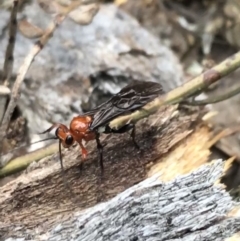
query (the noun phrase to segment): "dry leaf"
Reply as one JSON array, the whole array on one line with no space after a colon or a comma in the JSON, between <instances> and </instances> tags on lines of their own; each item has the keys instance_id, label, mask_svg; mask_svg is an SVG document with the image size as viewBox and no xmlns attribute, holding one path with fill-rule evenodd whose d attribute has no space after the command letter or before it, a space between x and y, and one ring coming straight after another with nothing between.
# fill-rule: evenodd
<instances>
[{"instance_id":1,"label":"dry leaf","mask_svg":"<svg viewBox=\"0 0 240 241\"><path fill-rule=\"evenodd\" d=\"M69 17L75 22L81 25L86 25L92 22L93 18L97 13L99 9L99 4L93 3L94 4L90 4L81 6L69 13Z\"/></svg>"},{"instance_id":2,"label":"dry leaf","mask_svg":"<svg viewBox=\"0 0 240 241\"><path fill-rule=\"evenodd\" d=\"M0 96L7 95L8 95L12 92L10 90L7 86L1 85L0 85Z\"/></svg>"},{"instance_id":3,"label":"dry leaf","mask_svg":"<svg viewBox=\"0 0 240 241\"><path fill-rule=\"evenodd\" d=\"M19 20L18 24L18 28L19 30L22 34L23 35L28 38L37 38L41 37L44 33L44 32L45 31L40 28L30 23L25 19L21 19L23 20Z\"/></svg>"},{"instance_id":4,"label":"dry leaf","mask_svg":"<svg viewBox=\"0 0 240 241\"><path fill-rule=\"evenodd\" d=\"M49 1L45 0L39 0L37 1L39 5L46 13L51 14L59 14L63 12L66 7L63 6L59 4L55 1L53 0Z\"/></svg>"}]
</instances>

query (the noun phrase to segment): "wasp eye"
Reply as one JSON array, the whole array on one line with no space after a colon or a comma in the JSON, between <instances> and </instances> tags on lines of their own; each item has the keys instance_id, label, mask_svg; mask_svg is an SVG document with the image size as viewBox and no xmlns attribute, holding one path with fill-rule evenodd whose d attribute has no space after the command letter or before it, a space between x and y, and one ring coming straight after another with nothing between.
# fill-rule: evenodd
<instances>
[{"instance_id":1,"label":"wasp eye","mask_svg":"<svg viewBox=\"0 0 240 241\"><path fill-rule=\"evenodd\" d=\"M72 144L74 139L73 138L71 135L68 135L65 140L65 142L67 145L71 145Z\"/></svg>"}]
</instances>

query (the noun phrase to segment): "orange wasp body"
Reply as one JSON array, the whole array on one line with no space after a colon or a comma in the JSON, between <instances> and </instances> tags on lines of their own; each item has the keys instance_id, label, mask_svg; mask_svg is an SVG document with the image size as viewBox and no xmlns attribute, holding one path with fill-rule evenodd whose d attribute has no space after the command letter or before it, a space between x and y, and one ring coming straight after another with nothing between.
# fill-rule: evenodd
<instances>
[{"instance_id":1,"label":"orange wasp body","mask_svg":"<svg viewBox=\"0 0 240 241\"><path fill-rule=\"evenodd\" d=\"M111 129L108 124L115 118L119 116L128 114L142 107L163 93L161 85L155 82L137 81L126 86L118 93L114 95L107 101L94 109L72 119L69 128L60 123L53 124L50 128L39 134L43 134L51 131L52 129L57 128L55 134L57 139L59 139L59 149L61 165L62 169L61 144L64 148L68 148L76 142L81 146L83 160L87 155L87 151L83 144L83 140L86 142L96 139L99 156L99 160L101 169L103 172L103 164L102 155L103 147L101 144L99 139L100 133L123 133L132 130L131 135L133 141L136 147L138 147L135 141L135 125L130 123L117 130Z\"/></svg>"}]
</instances>

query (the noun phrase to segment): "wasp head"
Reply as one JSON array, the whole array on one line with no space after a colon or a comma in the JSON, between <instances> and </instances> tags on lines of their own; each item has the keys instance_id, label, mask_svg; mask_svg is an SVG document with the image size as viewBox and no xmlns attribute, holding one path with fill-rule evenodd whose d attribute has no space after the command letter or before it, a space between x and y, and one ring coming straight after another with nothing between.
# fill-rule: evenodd
<instances>
[{"instance_id":1,"label":"wasp head","mask_svg":"<svg viewBox=\"0 0 240 241\"><path fill-rule=\"evenodd\" d=\"M53 124L50 128L45 131L39 134L43 134L48 133L55 128L56 128L55 134L56 138L60 140L63 147L68 148L74 144L75 140L74 136L71 132L66 126L62 124L56 123L57 124Z\"/></svg>"},{"instance_id":2,"label":"wasp head","mask_svg":"<svg viewBox=\"0 0 240 241\"><path fill-rule=\"evenodd\" d=\"M69 129L64 125L61 124L56 130L55 133L56 137L60 140L61 140L61 142L63 146L63 147L67 148L73 145L75 141L75 139L73 135Z\"/></svg>"}]
</instances>

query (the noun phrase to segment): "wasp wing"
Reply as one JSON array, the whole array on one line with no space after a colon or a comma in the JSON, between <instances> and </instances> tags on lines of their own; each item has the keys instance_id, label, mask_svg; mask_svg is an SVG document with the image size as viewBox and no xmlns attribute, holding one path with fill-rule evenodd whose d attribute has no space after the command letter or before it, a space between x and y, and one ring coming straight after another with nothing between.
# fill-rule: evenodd
<instances>
[{"instance_id":1,"label":"wasp wing","mask_svg":"<svg viewBox=\"0 0 240 241\"><path fill-rule=\"evenodd\" d=\"M128 114L142 107L163 93L162 87L159 83L153 82L138 81L130 84L124 87L120 92L116 94L112 97L106 102L97 107L93 110L87 113L93 113L93 121L90 127L91 131L101 126L107 125L110 121L119 116Z\"/></svg>"}]
</instances>

